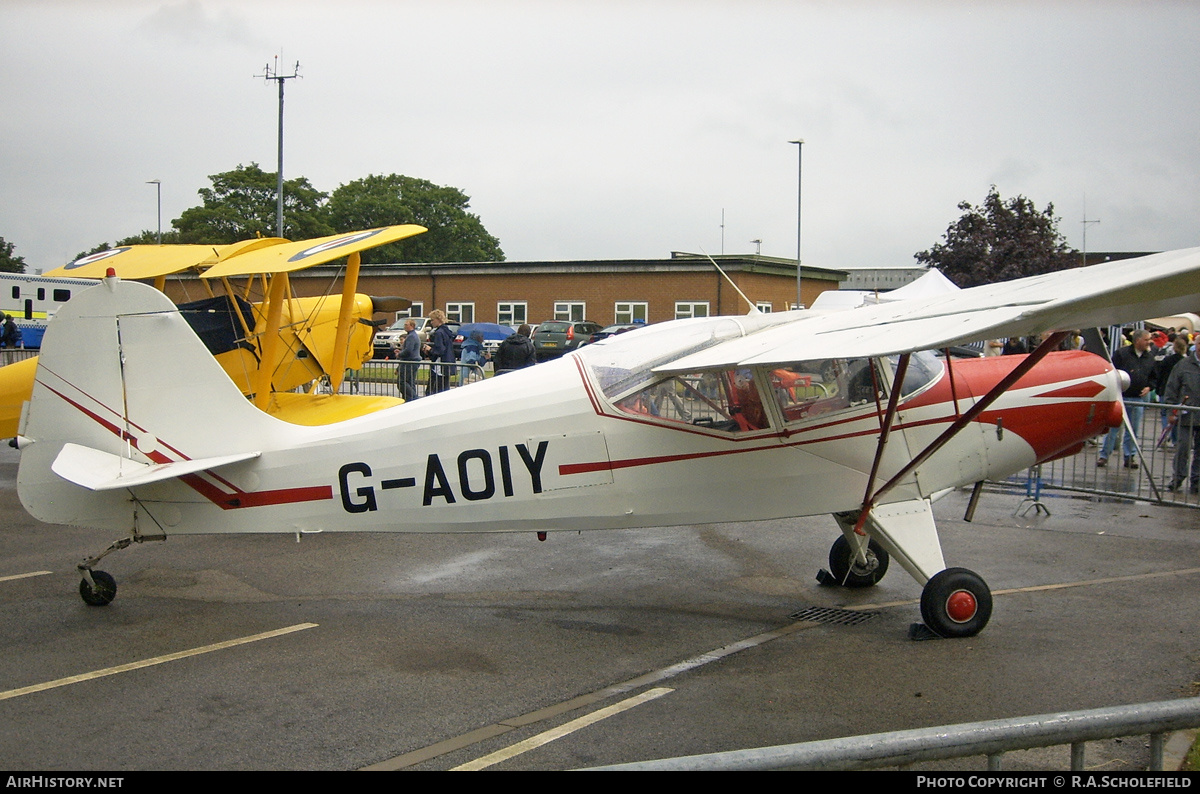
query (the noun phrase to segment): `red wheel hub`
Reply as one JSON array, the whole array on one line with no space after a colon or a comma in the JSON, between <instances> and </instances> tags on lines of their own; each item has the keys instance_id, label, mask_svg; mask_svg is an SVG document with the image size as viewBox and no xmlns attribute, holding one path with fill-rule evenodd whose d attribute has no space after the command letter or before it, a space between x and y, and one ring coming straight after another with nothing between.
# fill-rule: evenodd
<instances>
[{"instance_id":1,"label":"red wheel hub","mask_svg":"<svg viewBox=\"0 0 1200 794\"><path fill-rule=\"evenodd\" d=\"M946 611L949 618L956 623L965 623L974 617L978 608L977 600L973 594L965 590L958 590L950 595L946 601Z\"/></svg>"}]
</instances>

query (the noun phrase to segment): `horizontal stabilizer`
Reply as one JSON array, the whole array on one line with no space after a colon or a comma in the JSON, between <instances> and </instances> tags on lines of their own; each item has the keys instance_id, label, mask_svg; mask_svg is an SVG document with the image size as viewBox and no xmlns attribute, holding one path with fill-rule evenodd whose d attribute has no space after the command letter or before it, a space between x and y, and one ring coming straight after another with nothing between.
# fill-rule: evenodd
<instances>
[{"instance_id":1,"label":"horizontal stabilizer","mask_svg":"<svg viewBox=\"0 0 1200 794\"><path fill-rule=\"evenodd\" d=\"M62 478L93 491L107 491L144 485L216 468L237 462L259 457L261 452L250 452L207 458L155 464L144 463L92 448L72 443L66 443L53 462L51 469Z\"/></svg>"}]
</instances>

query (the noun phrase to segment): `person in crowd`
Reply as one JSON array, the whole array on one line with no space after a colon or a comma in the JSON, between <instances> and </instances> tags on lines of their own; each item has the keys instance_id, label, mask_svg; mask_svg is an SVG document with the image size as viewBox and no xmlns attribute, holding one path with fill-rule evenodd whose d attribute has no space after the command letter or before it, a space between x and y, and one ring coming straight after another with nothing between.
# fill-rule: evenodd
<instances>
[{"instance_id":1,"label":"person in crowd","mask_svg":"<svg viewBox=\"0 0 1200 794\"><path fill-rule=\"evenodd\" d=\"M536 363L536 354L530 336L530 325L522 324L514 334L503 340L497 350L493 361L496 374L500 374L514 370L531 366Z\"/></svg>"},{"instance_id":2,"label":"person in crowd","mask_svg":"<svg viewBox=\"0 0 1200 794\"><path fill-rule=\"evenodd\" d=\"M416 321L410 317L404 324L405 336L398 354L399 364L397 370L397 377L401 395L405 401L417 400L417 375L422 357L421 351L422 345L416 329Z\"/></svg>"},{"instance_id":3,"label":"person in crowd","mask_svg":"<svg viewBox=\"0 0 1200 794\"><path fill-rule=\"evenodd\" d=\"M1136 329L1130 336L1130 344L1122 347L1113 353L1112 362L1115 368L1126 372L1130 379L1130 386L1122 395L1130 425L1135 433L1140 429L1144 407L1137 403L1147 399L1151 389L1151 378L1155 362L1151 347L1150 333L1144 329ZM1097 462L1097 467L1105 467L1124 427L1111 428L1107 435ZM1125 431L1123 440L1124 464L1126 468L1138 468L1137 454L1138 450L1133 434Z\"/></svg>"},{"instance_id":4,"label":"person in crowd","mask_svg":"<svg viewBox=\"0 0 1200 794\"><path fill-rule=\"evenodd\" d=\"M446 323L445 313L440 310L435 310L430 313L430 323L434 328L429 340L423 349L427 358L434 362L431 371L427 395L447 390L454 370L453 365L456 361L454 347L454 333Z\"/></svg>"}]
</instances>

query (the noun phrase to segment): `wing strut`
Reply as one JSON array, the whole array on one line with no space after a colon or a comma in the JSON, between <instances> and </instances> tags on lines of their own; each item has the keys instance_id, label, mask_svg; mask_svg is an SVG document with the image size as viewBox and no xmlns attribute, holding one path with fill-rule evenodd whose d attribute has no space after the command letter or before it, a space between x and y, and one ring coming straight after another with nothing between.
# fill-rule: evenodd
<instances>
[{"instance_id":1,"label":"wing strut","mask_svg":"<svg viewBox=\"0 0 1200 794\"><path fill-rule=\"evenodd\" d=\"M869 513L880 497L888 492L974 420L1050 352L1056 348L1067 335L1068 331L1060 331L1051 334L1029 355L970 408L951 424L942 434L919 453L890 480L865 499L855 530L860 534ZM882 453L882 446L886 439L882 433L877 449L877 459ZM898 390L899 377L893 381L893 394ZM889 413L892 406L889 401Z\"/></svg>"},{"instance_id":2,"label":"wing strut","mask_svg":"<svg viewBox=\"0 0 1200 794\"><path fill-rule=\"evenodd\" d=\"M874 459L864 495L863 503L864 507L854 527L855 534L866 535L862 528L873 501L871 492L873 488L884 450L890 435L890 431L896 415L901 391L897 384L902 384L911 358L911 353L905 353L900 356L892 383L886 412L881 425L880 434ZM873 361L871 367L875 366Z\"/></svg>"},{"instance_id":3,"label":"wing strut","mask_svg":"<svg viewBox=\"0 0 1200 794\"><path fill-rule=\"evenodd\" d=\"M262 357L254 401L255 405L264 412L268 410L272 392L271 384L279 341L279 330L281 322L283 304L288 290L288 273L283 272L275 274L271 280L266 315L266 327L264 333L260 338L260 348Z\"/></svg>"},{"instance_id":4,"label":"wing strut","mask_svg":"<svg viewBox=\"0 0 1200 794\"><path fill-rule=\"evenodd\" d=\"M361 264L360 252L356 251L348 255L338 321L333 352L333 365L329 374L332 394L338 394L344 377L351 317Z\"/></svg>"}]
</instances>

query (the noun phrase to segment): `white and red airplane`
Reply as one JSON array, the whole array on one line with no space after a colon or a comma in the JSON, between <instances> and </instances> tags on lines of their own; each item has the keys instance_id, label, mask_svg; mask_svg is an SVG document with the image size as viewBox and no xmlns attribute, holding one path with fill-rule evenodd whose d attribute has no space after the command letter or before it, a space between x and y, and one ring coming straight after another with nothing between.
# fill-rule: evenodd
<instances>
[{"instance_id":1,"label":"white and red airplane","mask_svg":"<svg viewBox=\"0 0 1200 794\"><path fill-rule=\"evenodd\" d=\"M108 528L124 536L102 553L81 563L81 593L88 604L107 604L117 592L113 577L92 568L103 555L132 543L177 534L349 531L438 533L642 528L833 514L842 532L830 551L831 580L846 586L872 586L893 558L923 585L921 612L926 625L941 636L973 636L989 622L992 595L982 577L945 564L930 504L949 489L1004 475L1078 450L1085 440L1122 421L1121 380L1104 358L1083 352L1051 352L1063 334L1055 333L1031 356L946 361L924 351L991 337L1061 332L1195 309L1200 300L1200 248L969 289L951 295L825 314L807 311L670 321L594 344L558 360L333 424L293 425L255 408L222 370L169 300L151 287L110 277L66 303L46 331L33 392L21 422L19 496L39 521Z\"/></svg>"}]
</instances>

